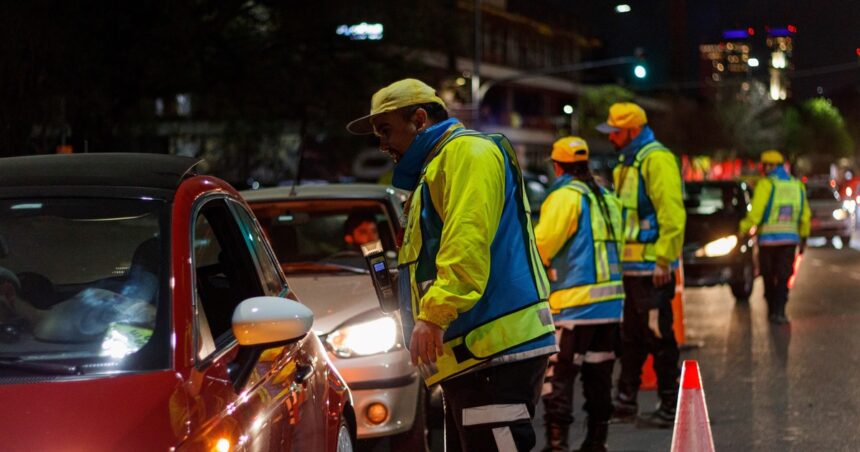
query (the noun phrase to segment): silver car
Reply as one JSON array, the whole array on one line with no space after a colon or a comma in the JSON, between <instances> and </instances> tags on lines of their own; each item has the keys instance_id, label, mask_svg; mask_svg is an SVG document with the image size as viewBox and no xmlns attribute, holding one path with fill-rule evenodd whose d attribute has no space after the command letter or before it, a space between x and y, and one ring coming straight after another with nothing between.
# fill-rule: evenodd
<instances>
[{"instance_id":1,"label":"silver car","mask_svg":"<svg viewBox=\"0 0 860 452\"><path fill-rule=\"evenodd\" d=\"M364 234L376 231L376 238L382 242L391 267L396 264L395 239L403 232L399 221L407 193L389 187L365 184L340 184L273 188L242 192L265 230L287 276L291 287L315 313L315 331L324 341L334 363L352 390L357 420L358 439L390 437L392 450L426 450L429 419L441 420L441 405L433 403L403 343L399 319L382 313L366 263L348 229L363 221Z\"/></svg>"},{"instance_id":2,"label":"silver car","mask_svg":"<svg viewBox=\"0 0 860 452\"><path fill-rule=\"evenodd\" d=\"M846 249L855 230L856 219L855 206L853 200L842 200L837 190L829 185L825 184L809 184L807 188L808 198L812 216L811 221L811 237L823 237L830 239L839 238Z\"/></svg>"}]
</instances>

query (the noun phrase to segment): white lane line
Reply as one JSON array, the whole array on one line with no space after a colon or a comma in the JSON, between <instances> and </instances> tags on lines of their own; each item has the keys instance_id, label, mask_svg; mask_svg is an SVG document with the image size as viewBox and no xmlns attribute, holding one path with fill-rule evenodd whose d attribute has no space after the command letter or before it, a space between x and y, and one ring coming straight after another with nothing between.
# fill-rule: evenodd
<instances>
[{"instance_id":1,"label":"white lane line","mask_svg":"<svg viewBox=\"0 0 860 452\"><path fill-rule=\"evenodd\" d=\"M842 268L838 266L834 265L829 265L829 267L828 267L830 271L836 273L840 273L842 270Z\"/></svg>"},{"instance_id":2,"label":"white lane line","mask_svg":"<svg viewBox=\"0 0 860 452\"><path fill-rule=\"evenodd\" d=\"M852 273L851 276L852 279L856 280L860 280L860 273Z\"/></svg>"}]
</instances>

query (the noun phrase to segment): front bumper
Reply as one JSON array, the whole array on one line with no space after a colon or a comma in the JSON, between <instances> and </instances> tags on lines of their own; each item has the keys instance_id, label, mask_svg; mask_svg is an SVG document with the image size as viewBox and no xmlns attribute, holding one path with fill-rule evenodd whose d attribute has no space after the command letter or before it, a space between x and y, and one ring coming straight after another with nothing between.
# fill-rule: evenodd
<instances>
[{"instance_id":1,"label":"front bumper","mask_svg":"<svg viewBox=\"0 0 860 452\"><path fill-rule=\"evenodd\" d=\"M740 254L734 253L724 257L708 258L707 257L699 258L695 257L692 253L685 253L683 258L684 280L684 285L688 287L701 287L727 284L732 280L735 271L740 271L743 265Z\"/></svg>"},{"instance_id":2,"label":"front bumper","mask_svg":"<svg viewBox=\"0 0 860 452\"><path fill-rule=\"evenodd\" d=\"M357 424L357 435L359 439L374 438L402 433L411 429L415 420L418 398L422 393L420 387L423 383L416 369L410 362L410 355L404 348L380 354L362 357L348 358L340 358L330 353L330 357L352 391ZM376 424L370 422L367 416L367 410L373 403L381 403L387 408L389 415L382 423Z\"/></svg>"}]
</instances>

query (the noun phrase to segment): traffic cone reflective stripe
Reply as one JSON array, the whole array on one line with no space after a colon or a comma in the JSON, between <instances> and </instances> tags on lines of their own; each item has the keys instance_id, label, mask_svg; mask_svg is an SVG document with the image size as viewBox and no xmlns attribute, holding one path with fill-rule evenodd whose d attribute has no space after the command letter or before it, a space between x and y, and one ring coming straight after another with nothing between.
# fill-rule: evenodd
<instances>
[{"instance_id":1,"label":"traffic cone reflective stripe","mask_svg":"<svg viewBox=\"0 0 860 452\"><path fill-rule=\"evenodd\" d=\"M693 360L688 360L683 363L681 382L681 388L678 401L671 448L671 452L715 452L703 387L697 362Z\"/></svg>"}]
</instances>

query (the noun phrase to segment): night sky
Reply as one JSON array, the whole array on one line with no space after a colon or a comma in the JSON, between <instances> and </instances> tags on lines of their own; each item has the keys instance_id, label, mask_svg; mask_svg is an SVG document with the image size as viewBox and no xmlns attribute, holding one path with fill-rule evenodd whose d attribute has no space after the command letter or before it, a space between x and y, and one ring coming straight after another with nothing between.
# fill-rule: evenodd
<instances>
[{"instance_id":1,"label":"night sky","mask_svg":"<svg viewBox=\"0 0 860 452\"><path fill-rule=\"evenodd\" d=\"M698 44L719 42L722 30L754 27L757 33L752 56L765 63L768 57L764 47L764 26L784 27L789 24L796 25L793 62L797 76L813 69L859 61L854 49L860 47L860 0L763 0L753 1L731 0L600 0L549 0L554 4L571 12L578 17L576 28L588 35L600 38L606 45L594 57L606 57L629 54L637 47L645 48L652 71L646 87L656 89L696 80L698 76ZM860 83L860 71L856 67L851 70L792 79L795 99L815 96L819 85L825 95L831 95L846 87ZM632 11L626 14L616 14L613 7L620 3L630 4ZM762 79L766 77L766 68L764 63L753 75Z\"/></svg>"}]
</instances>

